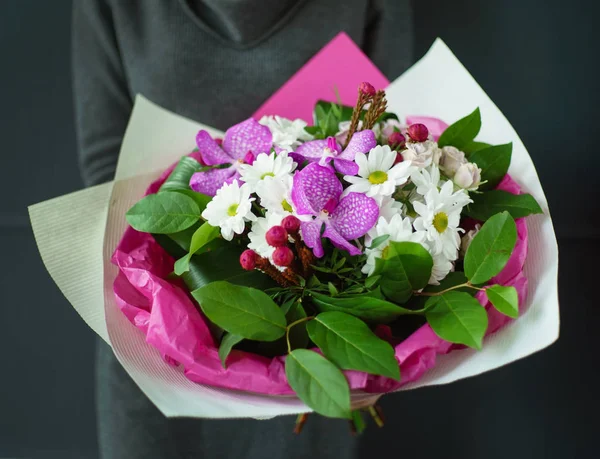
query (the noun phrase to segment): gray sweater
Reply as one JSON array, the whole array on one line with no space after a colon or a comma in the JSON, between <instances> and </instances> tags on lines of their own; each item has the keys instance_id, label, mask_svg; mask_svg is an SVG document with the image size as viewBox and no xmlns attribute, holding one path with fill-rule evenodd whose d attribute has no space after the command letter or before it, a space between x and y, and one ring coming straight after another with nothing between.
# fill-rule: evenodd
<instances>
[{"instance_id":1,"label":"gray sweater","mask_svg":"<svg viewBox=\"0 0 600 459\"><path fill-rule=\"evenodd\" d=\"M85 183L91 185L110 180L114 174L119 148L136 93L140 93L162 106L203 123L223 129L248 117L310 58L341 31L345 31L390 79L400 75L411 63L413 43L410 0L78 0L73 3L73 68L80 164ZM293 418L285 417L267 421L228 421L166 420L147 399L124 372L105 344L98 347L97 386L99 441L104 458L193 458L356 458L356 440L350 437L347 423L313 416L300 437L292 436Z\"/></svg>"}]
</instances>

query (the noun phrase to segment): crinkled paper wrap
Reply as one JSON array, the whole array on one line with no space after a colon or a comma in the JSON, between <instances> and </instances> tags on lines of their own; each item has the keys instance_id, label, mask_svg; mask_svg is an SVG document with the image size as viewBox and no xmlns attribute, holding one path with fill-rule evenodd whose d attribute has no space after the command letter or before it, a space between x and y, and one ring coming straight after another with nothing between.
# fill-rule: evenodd
<instances>
[{"instance_id":1,"label":"crinkled paper wrap","mask_svg":"<svg viewBox=\"0 0 600 459\"><path fill-rule=\"evenodd\" d=\"M282 377L281 358L263 366L262 383L275 385L273 390L262 391L284 395L262 395L218 388L192 382L212 382L217 374L223 381L234 380L226 371L238 373L238 386L261 391L242 376L246 365L254 365L251 359L234 359L227 371L221 369L203 322L187 295L168 291L172 287L163 280L169 261L151 259L163 253L137 246L138 237L128 246L127 238L119 245L127 227L124 215L166 168L193 149L196 132L203 127L216 135L215 131L161 109L139 96L122 147L117 174L113 182L32 206L30 212L33 229L43 261L57 284L85 321L112 346L116 356L138 385L165 415L213 418L265 417L311 411L291 394ZM491 370L539 351L557 339L559 327L557 284L558 255L556 241L545 197L531 159L513 128L446 46L439 39L424 58L388 87L389 108L402 117L417 115L434 116L451 122L480 107L484 123L479 139L495 144L512 141L514 145L510 174L522 190L533 194L545 213L527 218L527 226L519 222L520 244L529 236L529 251L522 276L518 271L526 250L516 250L503 283L516 285L528 299L521 308L521 316L486 338L483 350L460 349L444 354L452 347L435 336L426 325L396 348L396 354L403 367L404 389L447 383ZM372 404L379 396L377 392L398 389L394 382L349 371L351 386L365 390L352 393L355 406ZM178 326L190 331L174 339L165 337L164 332ZM507 320L491 312L490 331L498 329ZM182 306L175 315L168 305L176 295ZM166 365L164 357L177 360L181 365ZM121 270L111 263L113 252ZM515 184L505 181L504 186L515 190ZM189 336L201 337L197 342L189 342ZM423 342L433 344L424 349ZM485 304L484 294L479 299Z\"/></svg>"}]
</instances>

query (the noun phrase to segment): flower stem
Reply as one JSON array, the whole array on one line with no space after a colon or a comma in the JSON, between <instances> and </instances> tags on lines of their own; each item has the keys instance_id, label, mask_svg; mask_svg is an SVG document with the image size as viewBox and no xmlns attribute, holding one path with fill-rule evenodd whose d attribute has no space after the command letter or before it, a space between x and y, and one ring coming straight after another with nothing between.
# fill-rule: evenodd
<instances>
[{"instance_id":1,"label":"flower stem","mask_svg":"<svg viewBox=\"0 0 600 459\"><path fill-rule=\"evenodd\" d=\"M291 344L289 338L289 334L292 327L298 324L314 319L314 316L309 316L297 320L287 325L286 330L286 340L288 352L289 354L292 350L291 349Z\"/></svg>"},{"instance_id":2,"label":"flower stem","mask_svg":"<svg viewBox=\"0 0 600 459\"><path fill-rule=\"evenodd\" d=\"M485 289L474 286L469 282L464 283L456 285L448 288L439 292L414 292L414 295L419 296L426 296L431 297L436 296L440 296L445 293L453 290L465 287L474 289L480 291L484 290Z\"/></svg>"}]
</instances>

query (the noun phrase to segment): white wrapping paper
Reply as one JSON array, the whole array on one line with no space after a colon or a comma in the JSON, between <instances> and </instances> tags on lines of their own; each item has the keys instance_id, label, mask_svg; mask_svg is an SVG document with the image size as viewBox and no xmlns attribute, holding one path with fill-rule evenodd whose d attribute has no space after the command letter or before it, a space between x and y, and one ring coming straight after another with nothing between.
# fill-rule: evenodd
<instances>
[{"instance_id":1,"label":"white wrapping paper","mask_svg":"<svg viewBox=\"0 0 600 459\"><path fill-rule=\"evenodd\" d=\"M193 383L185 377L182 370L166 364L157 351L145 342L143 334L128 321L115 304L112 285L118 271L110 262L110 258L126 227L125 213L143 194L145 189L165 169L195 147L195 136L200 128L217 135L217 131L169 112L138 96L122 146L115 181L38 204L29 208L34 233L43 261L52 277L66 297L90 327L112 346L117 358L141 389L166 416L187 416L209 418L253 417L258 418L312 411L295 397L266 396L213 388ZM483 351L459 350L438 358L436 366L417 382L405 386L402 390L447 383L489 371L534 353L548 346L558 338L559 318L557 286L558 250L546 199L531 159L520 139L508 121L442 41L438 39L425 57L389 86L387 94L390 109L402 118L409 114L433 116L452 122L480 107L483 125L479 139L494 144L513 142L514 146L510 174L525 191L534 195L545 214L528 217L529 253L524 271L529 280L528 304L522 316L485 340ZM353 398L354 407L373 404L378 395L354 393Z\"/></svg>"}]
</instances>

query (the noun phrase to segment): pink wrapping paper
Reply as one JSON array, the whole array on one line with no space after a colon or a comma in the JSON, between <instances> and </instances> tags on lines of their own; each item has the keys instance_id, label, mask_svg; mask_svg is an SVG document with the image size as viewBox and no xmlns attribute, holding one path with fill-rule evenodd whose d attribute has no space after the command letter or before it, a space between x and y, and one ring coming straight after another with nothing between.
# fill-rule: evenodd
<instances>
[{"instance_id":1,"label":"pink wrapping paper","mask_svg":"<svg viewBox=\"0 0 600 459\"><path fill-rule=\"evenodd\" d=\"M114 283L114 290L117 303L130 322L146 335L146 341L160 351L167 363L183 365L187 377L194 382L232 389L268 394L293 394L286 380L284 366L285 357L268 358L234 349L228 359L228 368L223 370L218 355L218 348L210 333L206 322L183 285L166 279L173 269L174 260L156 243L151 235L128 228L111 259L119 268L119 274ZM395 354L401 368L402 380L397 382L387 378L354 371L345 371L351 388L375 393L392 391L419 378L434 365L438 354L445 354L458 347L439 338L428 325L424 325L405 340L395 346ZM527 252L527 230L524 219L517 219L518 239L515 249L504 270L493 281L497 283L515 286L519 294L520 304L524 304L527 288L527 281L522 271ZM479 292L477 298L488 311L489 323L488 334L496 331L510 320L490 306L484 292ZM519 186L507 175L498 188L514 193L519 193ZM148 188L147 194L156 192L170 171L166 173Z\"/></svg>"}]
</instances>

